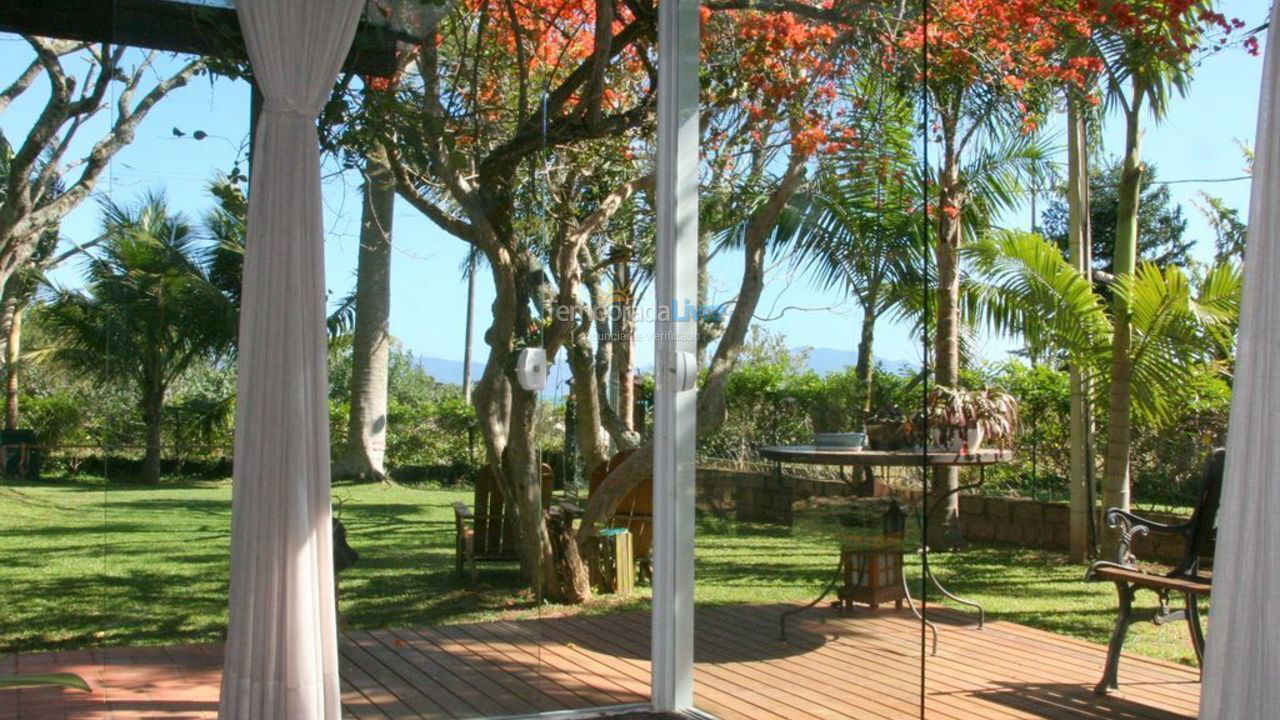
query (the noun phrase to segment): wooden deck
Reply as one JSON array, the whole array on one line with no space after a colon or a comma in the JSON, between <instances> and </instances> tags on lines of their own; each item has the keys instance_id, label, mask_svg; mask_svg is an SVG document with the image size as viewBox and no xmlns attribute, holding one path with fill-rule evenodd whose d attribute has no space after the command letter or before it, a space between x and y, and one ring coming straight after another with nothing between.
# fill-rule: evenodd
<instances>
[{"instance_id":1,"label":"wooden deck","mask_svg":"<svg viewBox=\"0 0 1280 720\"><path fill-rule=\"evenodd\" d=\"M448 718L508 715L645 701L648 693L649 616L634 613L395 630L347 632L341 648L345 714L352 718ZM779 606L740 606L700 609L697 614L697 705L720 718L801 720L807 718L910 718L919 716L920 629L917 620L904 612L858 610L843 618L826 609L813 609L792 620L789 644L777 640ZM1011 718L1109 718L1134 720L1195 717L1199 695L1198 673L1193 669L1146 658L1127 656L1121 664L1121 694L1104 699L1090 692L1101 672L1104 648L1011 623L991 622L980 632L946 611L934 612L942 624L938 656L928 658L927 717L948 720ZM95 689L92 696L60 690L0 691L0 719L215 718L221 654L219 645L158 648L120 648L10 657L0 663L0 673L66 671L82 673Z\"/></svg>"}]
</instances>

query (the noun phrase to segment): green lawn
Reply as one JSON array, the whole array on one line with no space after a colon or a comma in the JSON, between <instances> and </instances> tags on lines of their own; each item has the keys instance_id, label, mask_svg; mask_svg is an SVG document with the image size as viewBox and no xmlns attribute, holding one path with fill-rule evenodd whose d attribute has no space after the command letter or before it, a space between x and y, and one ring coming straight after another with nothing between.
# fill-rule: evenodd
<instances>
[{"instance_id":1,"label":"green lawn","mask_svg":"<svg viewBox=\"0 0 1280 720\"><path fill-rule=\"evenodd\" d=\"M0 652L107 645L139 645L220 640L225 626L230 484L187 482L154 487L81 483L7 483L0 487ZM469 491L339 484L334 490L335 509L348 528L349 541L361 555L358 564L343 574L340 605L351 627L372 628L531 617L560 612L599 613L647 605L647 587L629 601L599 600L582 609L541 605L521 588L515 566L483 566L479 584L462 583L454 576L452 501L469 501ZM935 568L953 590L985 603L991 616L1105 643L1116 607L1113 587L1081 582L1082 566L1068 564L1062 555L1004 547L974 547L962 553L933 556ZM785 528L706 517L699 521L697 548L697 601L704 604L767 603L810 599L829 576L832 553L815 537L796 538ZM1184 627L1134 626L1129 649L1182 662L1193 661ZM1150 597L1141 598L1144 607L1154 607Z\"/></svg>"}]
</instances>

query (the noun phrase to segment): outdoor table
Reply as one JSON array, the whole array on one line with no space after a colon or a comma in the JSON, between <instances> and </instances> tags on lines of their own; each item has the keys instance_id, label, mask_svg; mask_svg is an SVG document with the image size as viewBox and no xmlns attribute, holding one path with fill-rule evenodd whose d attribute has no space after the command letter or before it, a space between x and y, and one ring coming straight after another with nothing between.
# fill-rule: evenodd
<instances>
[{"instance_id":1,"label":"outdoor table","mask_svg":"<svg viewBox=\"0 0 1280 720\"><path fill-rule=\"evenodd\" d=\"M993 464L1007 462L1013 458L1012 451L1001 449L984 449L963 453L951 451L914 449L894 450L870 450L809 445L773 446L760 448L760 456L774 463L776 476L780 477L782 463L789 463L847 467L935 467L970 466L979 468L979 481L959 486L933 499L935 507L953 494L980 486L985 480L985 466ZM985 621L985 610L980 604L957 596L946 589L931 570L928 563L924 563L924 574L944 596L963 605L975 608L978 613L978 629L982 628ZM814 607L833 590L845 573L844 552L836 574L819 596L805 606L785 611L780 620L783 640L786 632L786 619L789 615ZM937 629L918 609L910 593L904 572L902 576L903 591L910 610L929 627L932 633L934 655L937 647ZM931 498L925 497L926 506Z\"/></svg>"}]
</instances>

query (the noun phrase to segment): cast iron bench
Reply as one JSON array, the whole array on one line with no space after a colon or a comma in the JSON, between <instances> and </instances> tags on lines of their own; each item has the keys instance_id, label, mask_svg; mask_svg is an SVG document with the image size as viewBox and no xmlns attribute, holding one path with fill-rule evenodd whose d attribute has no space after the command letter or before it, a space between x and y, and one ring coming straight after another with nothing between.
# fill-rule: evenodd
<instances>
[{"instance_id":1,"label":"cast iron bench","mask_svg":"<svg viewBox=\"0 0 1280 720\"><path fill-rule=\"evenodd\" d=\"M1202 567L1202 561L1212 562L1216 532L1215 525L1223 477L1225 450L1217 448L1206 459L1199 498L1191 518L1185 522L1171 525L1148 520L1117 508L1109 508L1104 516L1108 525L1120 531L1117 561L1099 561L1092 564L1086 574L1086 580L1114 582L1119 596L1118 616L1111 638L1103 677L1094 690L1103 695L1118 687L1117 675L1122 646L1129 626L1134 622L1132 602L1137 589L1153 590L1159 597L1161 610L1154 619L1157 624L1182 619L1187 622L1198 664L1203 664L1204 636L1198 604L1199 597L1211 595L1212 573ZM1181 536L1185 543L1185 552L1178 564L1169 573L1161 574L1140 570L1130 545L1137 535L1162 534ZM1184 610L1169 612L1170 595L1181 595L1184 600Z\"/></svg>"}]
</instances>

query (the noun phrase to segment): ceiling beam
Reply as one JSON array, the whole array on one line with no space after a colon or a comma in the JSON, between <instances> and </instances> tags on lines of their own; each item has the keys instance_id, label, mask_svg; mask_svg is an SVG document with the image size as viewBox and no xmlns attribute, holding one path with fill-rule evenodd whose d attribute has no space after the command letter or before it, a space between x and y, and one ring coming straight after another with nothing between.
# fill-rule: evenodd
<instances>
[{"instance_id":1,"label":"ceiling beam","mask_svg":"<svg viewBox=\"0 0 1280 720\"><path fill-rule=\"evenodd\" d=\"M248 57L234 8L196 4L179 0L3 0L0 4L0 32L5 32L91 42L102 42L157 50L242 60ZM364 76L391 76L396 70L396 39L390 29L361 22L343 69Z\"/></svg>"}]
</instances>

